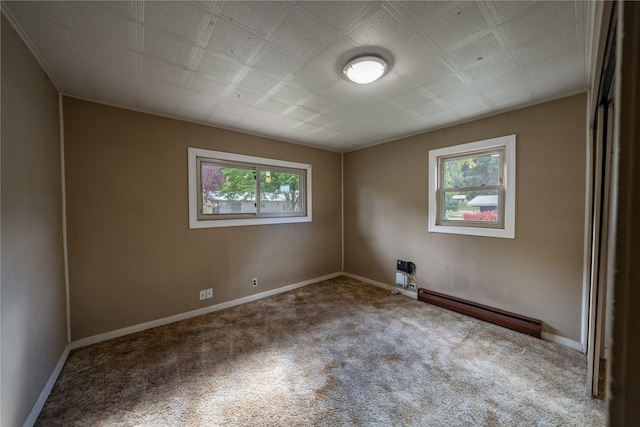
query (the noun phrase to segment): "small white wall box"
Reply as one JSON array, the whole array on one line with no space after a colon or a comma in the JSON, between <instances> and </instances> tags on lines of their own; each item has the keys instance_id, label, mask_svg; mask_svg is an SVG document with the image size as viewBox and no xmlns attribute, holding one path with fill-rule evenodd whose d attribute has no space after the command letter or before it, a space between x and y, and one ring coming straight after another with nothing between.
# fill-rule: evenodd
<instances>
[{"instance_id":1,"label":"small white wall box","mask_svg":"<svg viewBox=\"0 0 640 427\"><path fill-rule=\"evenodd\" d=\"M405 274L405 273L400 272L396 272L396 284L404 286L407 286L407 277Z\"/></svg>"}]
</instances>

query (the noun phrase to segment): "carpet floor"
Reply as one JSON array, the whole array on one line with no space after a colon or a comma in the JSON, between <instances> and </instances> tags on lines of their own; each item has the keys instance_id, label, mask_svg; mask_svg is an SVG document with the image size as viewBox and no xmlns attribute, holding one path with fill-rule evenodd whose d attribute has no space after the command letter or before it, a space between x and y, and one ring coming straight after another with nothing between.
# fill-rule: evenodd
<instances>
[{"instance_id":1,"label":"carpet floor","mask_svg":"<svg viewBox=\"0 0 640 427\"><path fill-rule=\"evenodd\" d=\"M579 352L481 321L341 276L257 301L93 345L72 351L37 421L36 426L509 426L605 426L605 403L585 396L586 357Z\"/></svg>"}]
</instances>

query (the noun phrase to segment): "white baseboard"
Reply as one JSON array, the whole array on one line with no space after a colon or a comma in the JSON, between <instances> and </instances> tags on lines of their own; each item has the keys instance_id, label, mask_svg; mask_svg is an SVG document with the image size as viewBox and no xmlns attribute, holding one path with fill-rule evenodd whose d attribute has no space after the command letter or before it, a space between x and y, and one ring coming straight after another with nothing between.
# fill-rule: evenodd
<instances>
[{"instance_id":1,"label":"white baseboard","mask_svg":"<svg viewBox=\"0 0 640 427\"><path fill-rule=\"evenodd\" d=\"M187 312L120 329L88 337L71 342L70 347L71 350L119 337L172 323L221 310L274 295L342 275L342 271L307 280L245 297Z\"/></svg>"},{"instance_id":2,"label":"white baseboard","mask_svg":"<svg viewBox=\"0 0 640 427\"><path fill-rule=\"evenodd\" d=\"M393 291L398 291L402 294L413 299L417 299L417 291L415 291L397 286L387 284L363 277L354 274L343 272L343 275L355 279L359 280L372 285Z\"/></svg>"},{"instance_id":3,"label":"white baseboard","mask_svg":"<svg viewBox=\"0 0 640 427\"><path fill-rule=\"evenodd\" d=\"M36 401L22 427L33 427L43 408L55 384L69 355L70 347L68 344L64 350L59 360L45 385Z\"/></svg>"},{"instance_id":4,"label":"white baseboard","mask_svg":"<svg viewBox=\"0 0 640 427\"><path fill-rule=\"evenodd\" d=\"M541 335L542 335L542 339L562 345L584 353L585 351L584 346L579 342L560 336L543 331Z\"/></svg>"}]
</instances>

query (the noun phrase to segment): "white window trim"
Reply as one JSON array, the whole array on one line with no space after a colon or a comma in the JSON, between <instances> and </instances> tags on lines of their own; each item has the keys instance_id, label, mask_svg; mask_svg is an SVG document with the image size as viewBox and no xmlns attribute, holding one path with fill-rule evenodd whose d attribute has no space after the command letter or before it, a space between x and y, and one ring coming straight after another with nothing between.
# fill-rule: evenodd
<instances>
[{"instance_id":1,"label":"white window trim","mask_svg":"<svg viewBox=\"0 0 640 427\"><path fill-rule=\"evenodd\" d=\"M308 164L237 154L196 148L188 147L188 176L189 198L189 229L225 227L293 223L312 222L312 166ZM229 161L259 164L276 167L306 170L305 180L306 186L305 196L306 210L305 215L268 217L223 219L225 218L198 220L198 201L199 191L197 181L198 168L197 167L197 157L202 157Z\"/></svg>"},{"instance_id":2,"label":"white window trim","mask_svg":"<svg viewBox=\"0 0 640 427\"><path fill-rule=\"evenodd\" d=\"M515 210L516 158L516 134L452 146L429 151L428 224L428 231L431 232L503 238L515 238ZM441 225L437 224L437 210L438 170L438 158L445 156L449 156L467 152L484 150L505 147L506 174L504 183L505 192L504 228L475 227L467 225L461 226Z\"/></svg>"}]
</instances>

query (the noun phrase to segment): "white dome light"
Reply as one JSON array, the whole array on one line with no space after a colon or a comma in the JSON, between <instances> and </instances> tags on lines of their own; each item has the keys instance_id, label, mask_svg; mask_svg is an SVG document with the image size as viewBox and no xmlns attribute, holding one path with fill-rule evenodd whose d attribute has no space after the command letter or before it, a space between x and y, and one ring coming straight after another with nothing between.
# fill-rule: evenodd
<instances>
[{"instance_id":1,"label":"white dome light","mask_svg":"<svg viewBox=\"0 0 640 427\"><path fill-rule=\"evenodd\" d=\"M385 72L387 68L387 63L381 58L373 56L362 56L364 57L355 58L346 65L343 71L347 78L352 81L359 84L366 84L371 83L380 78Z\"/></svg>"}]
</instances>

